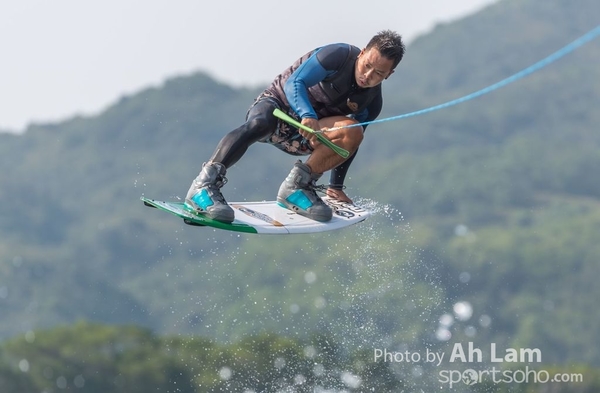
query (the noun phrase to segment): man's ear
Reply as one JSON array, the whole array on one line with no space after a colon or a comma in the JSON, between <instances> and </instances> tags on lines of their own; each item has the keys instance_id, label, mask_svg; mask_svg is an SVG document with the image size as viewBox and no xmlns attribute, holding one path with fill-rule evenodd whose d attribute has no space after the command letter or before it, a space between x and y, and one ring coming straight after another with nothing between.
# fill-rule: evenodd
<instances>
[{"instance_id":1,"label":"man's ear","mask_svg":"<svg viewBox=\"0 0 600 393\"><path fill-rule=\"evenodd\" d=\"M395 71L395 69L391 71L386 78L383 78L387 80Z\"/></svg>"}]
</instances>

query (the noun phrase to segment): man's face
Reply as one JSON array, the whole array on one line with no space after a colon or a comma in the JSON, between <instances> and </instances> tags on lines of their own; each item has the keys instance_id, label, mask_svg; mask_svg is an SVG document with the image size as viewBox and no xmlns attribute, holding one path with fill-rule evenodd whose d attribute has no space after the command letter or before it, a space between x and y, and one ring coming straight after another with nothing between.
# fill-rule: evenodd
<instances>
[{"instance_id":1,"label":"man's face","mask_svg":"<svg viewBox=\"0 0 600 393\"><path fill-rule=\"evenodd\" d=\"M394 72L393 67L393 61L381 55L381 53L375 48L371 48L367 50L363 49L358 56L355 69L355 79L358 86L362 88L369 88L377 86L390 76Z\"/></svg>"}]
</instances>

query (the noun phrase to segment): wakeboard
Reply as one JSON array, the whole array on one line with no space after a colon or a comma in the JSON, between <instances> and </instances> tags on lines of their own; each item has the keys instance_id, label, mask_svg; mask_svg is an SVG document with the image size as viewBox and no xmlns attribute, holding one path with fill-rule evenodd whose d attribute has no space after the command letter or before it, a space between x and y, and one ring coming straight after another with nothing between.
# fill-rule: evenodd
<instances>
[{"instance_id":1,"label":"wakeboard","mask_svg":"<svg viewBox=\"0 0 600 393\"><path fill-rule=\"evenodd\" d=\"M144 205L168 212L183 219L186 224L197 226L206 226L231 231L259 234L297 234L322 232L335 230L347 227L365 220L372 214L368 209L325 196L322 200L333 209L333 219L327 222L319 222L302 216L288 209L281 206L275 201L249 202L232 202L228 204L234 209L235 217L233 223L225 223L191 212L185 208L183 201L160 201L142 197Z\"/></svg>"}]
</instances>

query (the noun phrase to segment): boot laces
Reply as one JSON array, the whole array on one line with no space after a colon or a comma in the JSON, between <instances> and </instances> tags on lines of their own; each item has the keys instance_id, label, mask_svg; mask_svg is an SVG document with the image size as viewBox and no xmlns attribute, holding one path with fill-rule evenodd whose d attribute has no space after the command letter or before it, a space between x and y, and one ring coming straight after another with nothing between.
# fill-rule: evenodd
<instances>
[{"instance_id":1,"label":"boot laces","mask_svg":"<svg viewBox=\"0 0 600 393\"><path fill-rule=\"evenodd\" d=\"M198 182L198 189L204 188L208 190L210 195L213 200L222 203L226 203L225 199L223 195L220 190L227 182L229 180L224 176L218 175L214 182L202 184Z\"/></svg>"},{"instance_id":2,"label":"boot laces","mask_svg":"<svg viewBox=\"0 0 600 393\"><path fill-rule=\"evenodd\" d=\"M320 184L318 186L314 180L308 184L310 189L321 193L326 194L326 192L330 185ZM342 190L346 188L345 184L341 189L343 189Z\"/></svg>"},{"instance_id":3,"label":"boot laces","mask_svg":"<svg viewBox=\"0 0 600 393\"><path fill-rule=\"evenodd\" d=\"M313 182L309 183L309 187L312 191L319 192L325 194L328 187L324 184L317 185L315 181L311 181Z\"/></svg>"},{"instance_id":4,"label":"boot laces","mask_svg":"<svg viewBox=\"0 0 600 393\"><path fill-rule=\"evenodd\" d=\"M225 176L219 175L218 175L214 184L217 189L218 189L222 188L226 183L227 185L228 180Z\"/></svg>"}]
</instances>

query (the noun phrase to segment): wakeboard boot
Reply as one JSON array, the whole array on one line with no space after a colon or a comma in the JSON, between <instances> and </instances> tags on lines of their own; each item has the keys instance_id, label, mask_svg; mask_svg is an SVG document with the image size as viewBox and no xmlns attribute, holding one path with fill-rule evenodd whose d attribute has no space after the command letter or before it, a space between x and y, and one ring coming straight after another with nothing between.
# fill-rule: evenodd
<instances>
[{"instance_id":1,"label":"wakeboard boot","mask_svg":"<svg viewBox=\"0 0 600 393\"><path fill-rule=\"evenodd\" d=\"M231 223L234 219L234 211L226 202L220 190L227 182L225 175L227 170L223 164L216 162L204 163L200 173L192 183L185 199L185 207L196 214L203 215L215 220L226 223Z\"/></svg>"},{"instance_id":2,"label":"wakeboard boot","mask_svg":"<svg viewBox=\"0 0 600 393\"><path fill-rule=\"evenodd\" d=\"M326 222L332 220L332 209L316 194L316 183L323 173L312 173L310 167L298 160L289 174L281 185L277 197L277 201L280 205L301 215L320 222Z\"/></svg>"}]
</instances>

